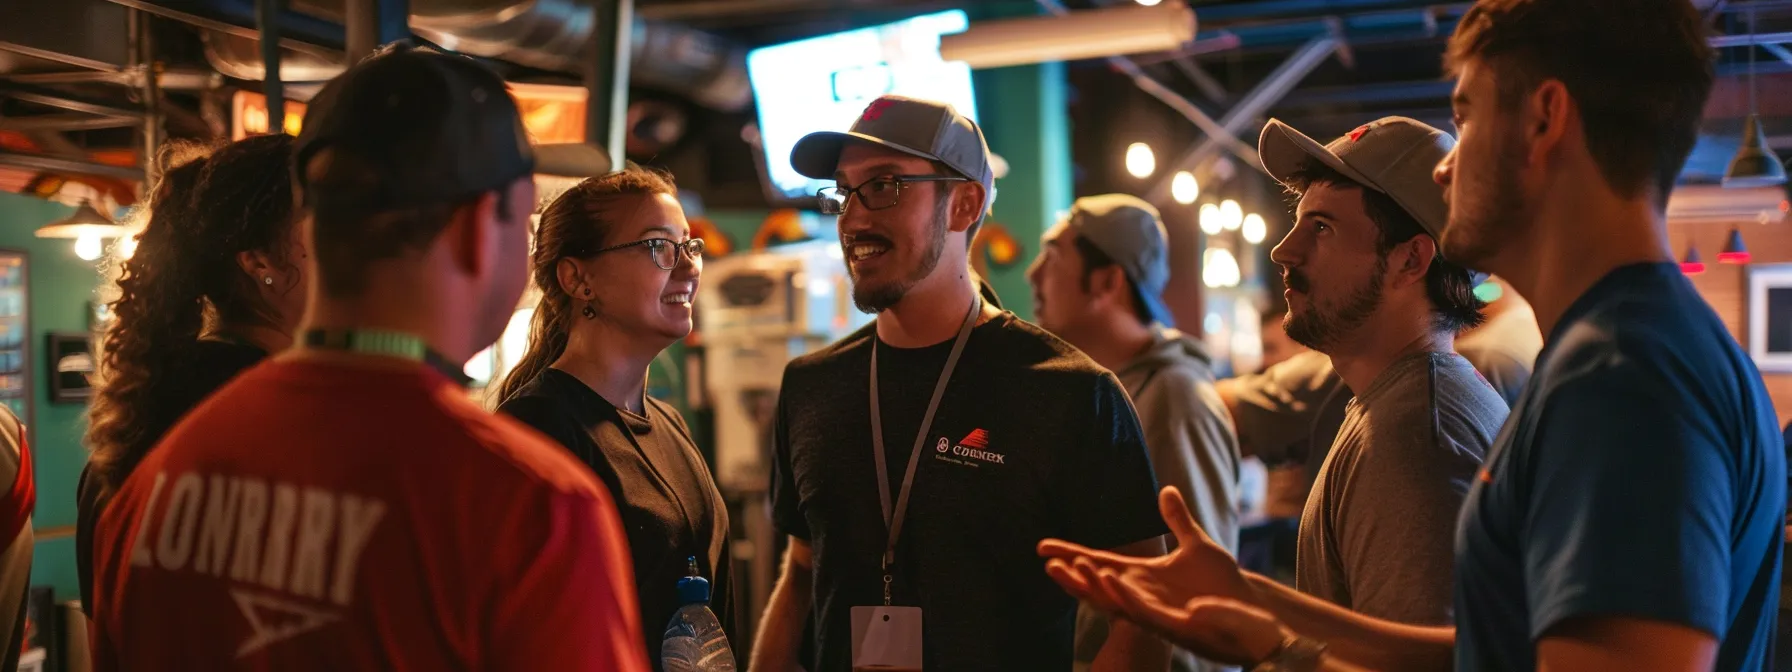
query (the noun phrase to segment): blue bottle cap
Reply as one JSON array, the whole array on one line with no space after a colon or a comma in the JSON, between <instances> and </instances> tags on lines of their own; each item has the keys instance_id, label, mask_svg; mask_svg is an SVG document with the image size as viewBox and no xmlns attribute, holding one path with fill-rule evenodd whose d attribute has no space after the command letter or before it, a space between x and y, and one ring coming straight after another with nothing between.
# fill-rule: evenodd
<instances>
[{"instance_id":1,"label":"blue bottle cap","mask_svg":"<svg viewBox=\"0 0 1792 672\"><path fill-rule=\"evenodd\" d=\"M679 579L677 586L677 593L682 604L707 604L710 599L710 583L700 575L694 557L687 557L687 576Z\"/></svg>"}]
</instances>

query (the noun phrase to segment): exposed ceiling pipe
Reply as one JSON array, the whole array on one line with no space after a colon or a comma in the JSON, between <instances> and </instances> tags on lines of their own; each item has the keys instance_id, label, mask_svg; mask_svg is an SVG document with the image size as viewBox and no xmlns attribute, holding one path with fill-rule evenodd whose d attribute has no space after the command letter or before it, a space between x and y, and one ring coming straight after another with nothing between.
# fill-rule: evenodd
<instances>
[{"instance_id":1,"label":"exposed ceiling pipe","mask_svg":"<svg viewBox=\"0 0 1792 672\"><path fill-rule=\"evenodd\" d=\"M1110 56L1105 59L1110 66L1131 78L1141 90L1162 102L1187 118L1204 132L1245 160L1256 162L1255 148L1241 141L1234 134L1195 105L1145 73L1136 63L1122 56ZM1037 0L1039 5L1049 13L1061 17L1069 14L1069 10L1057 0Z\"/></svg>"},{"instance_id":2,"label":"exposed ceiling pipe","mask_svg":"<svg viewBox=\"0 0 1792 672\"><path fill-rule=\"evenodd\" d=\"M1298 83L1335 53L1343 42L1339 37L1329 35L1314 38L1288 58L1222 117L1221 124L1229 135L1245 131L1254 126L1268 108L1288 94ZM1162 176L1146 195L1147 201L1160 202L1169 197L1171 178L1180 170L1202 170L1225 149L1231 148L1224 138L1210 135L1161 172Z\"/></svg>"},{"instance_id":3,"label":"exposed ceiling pipe","mask_svg":"<svg viewBox=\"0 0 1792 672\"><path fill-rule=\"evenodd\" d=\"M597 25L593 0L412 0L409 25L418 35L452 50L540 69L582 75L587 66L582 55ZM746 46L713 34L673 23L636 20L633 24L631 80L636 84L681 94L706 107L736 112L751 105L752 93L745 66ZM336 46L343 44L343 0L290 0L290 9L282 19L282 46L301 36L314 42L302 50L282 52L281 78L287 82L324 81L343 70L346 58ZM206 57L219 71L240 79L261 80L265 75L255 46L237 43L241 40L255 41L254 33L234 29L206 34ZM211 20L161 7L159 13L217 28L220 22L244 22L244 0L197 0L210 7ZM150 0L113 0L129 4L158 4Z\"/></svg>"}]
</instances>

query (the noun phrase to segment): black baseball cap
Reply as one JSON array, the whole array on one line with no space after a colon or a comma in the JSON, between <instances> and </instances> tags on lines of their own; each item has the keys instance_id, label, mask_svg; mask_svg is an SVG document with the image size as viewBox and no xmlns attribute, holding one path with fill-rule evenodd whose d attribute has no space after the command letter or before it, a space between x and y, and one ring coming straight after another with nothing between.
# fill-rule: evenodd
<instances>
[{"instance_id":1,"label":"black baseball cap","mask_svg":"<svg viewBox=\"0 0 1792 672\"><path fill-rule=\"evenodd\" d=\"M307 187L307 164L324 148L346 153L374 167L379 184L356 186L364 208L382 210L464 201L484 192L499 190L535 171L536 158L516 104L500 75L470 58L421 48L398 46L364 60L332 79L309 104L293 157L299 187Z\"/></svg>"}]
</instances>

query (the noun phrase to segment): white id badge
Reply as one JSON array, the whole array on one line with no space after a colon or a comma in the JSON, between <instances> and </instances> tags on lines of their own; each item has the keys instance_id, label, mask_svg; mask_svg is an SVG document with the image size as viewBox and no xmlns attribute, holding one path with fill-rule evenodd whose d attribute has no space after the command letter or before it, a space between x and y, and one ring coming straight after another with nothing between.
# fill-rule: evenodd
<instances>
[{"instance_id":1,"label":"white id badge","mask_svg":"<svg viewBox=\"0 0 1792 672\"><path fill-rule=\"evenodd\" d=\"M852 669L856 672L874 670L883 671L920 672L922 668L922 610L917 607L893 606L861 606L851 608L852 638Z\"/></svg>"}]
</instances>

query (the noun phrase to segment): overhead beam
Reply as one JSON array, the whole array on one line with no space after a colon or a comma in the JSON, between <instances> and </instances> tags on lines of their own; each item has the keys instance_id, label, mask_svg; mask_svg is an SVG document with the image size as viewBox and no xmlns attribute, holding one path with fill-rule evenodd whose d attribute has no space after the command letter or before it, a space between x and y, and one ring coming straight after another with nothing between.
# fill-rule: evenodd
<instances>
[{"instance_id":1,"label":"overhead beam","mask_svg":"<svg viewBox=\"0 0 1792 672\"><path fill-rule=\"evenodd\" d=\"M141 181L144 176L141 168L108 165L68 158L4 151L0 151L0 165L39 171L98 176L134 181Z\"/></svg>"},{"instance_id":2,"label":"overhead beam","mask_svg":"<svg viewBox=\"0 0 1792 672\"><path fill-rule=\"evenodd\" d=\"M1191 102L1144 72L1138 64L1127 58L1118 56L1110 56L1105 59L1110 66L1129 77L1140 89L1181 114L1222 146L1249 162L1257 161L1255 147L1239 140L1235 134ZM1070 11L1056 0L1037 0L1039 5L1053 15L1063 16Z\"/></svg>"},{"instance_id":3,"label":"overhead beam","mask_svg":"<svg viewBox=\"0 0 1792 672\"><path fill-rule=\"evenodd\" d=\"M1220 123L1229 138L1251 128L1270 107L1289 93L1297 84L1338 50L1343 41L1334 36L1328 35L1311 39L1280 65L1222 117ZM1147 194L1147 200L1157 202L1169 197L1171 180L1177 171L1202 169L1224 150L1236 150L1217 135L1210 135L1169 166ZM1246 162L1254 167L1261 167L1253 144Z\"/></svg>"},{"instance_id":4,"label":"overhead beam","mask_svg":"<svg viewBox=\"0 0 1792 672\"><path fill-rule=\"evenodd\" d=\"M1760 46L1792 43L1792 32L1782 32L1778 33L1768 33L1733 35L1729 35L1714 37L1709 40L1711 46L1721 48L1754 45Z\"/></svg>"},{"instance_id":5,"label":"overhead beam","mask_svg":"<svg viewBox=\"0 0 1792 672\"><path fill-rule=\"evenodd\" d=\"M187 2L179 3L183 9L172 8L167 0L110 0L114 3L195 26L254 40L261 36L253 9L245 16L224 16L206 11L210 8L198 3ZM341 28L327 21L304 14L288 11L280 11L279 25L292 30L281 32L305 37L281 37L278 42L281 47L309 54L327 60L336 60L342 56L338 48L345 40ZM219 6L235 6L240 3L223 3ZM258 3L250 2L252 8Z\"/></svg>"},{"instance_id":6,"label":"overhead beam","mask_svg":"<svg viewBox=\"0 0 1792 672\"><path fill-rule=\"evenodd\" d=\"M43 131L83 131L136 126L141 120L127 117L101 116L73 113L27 116L0 117L0 131L28 132Z\"/></svg>"},{"instance_id":7,"label":"overhead beam","mask_svg":"<svg viewBox=\"0 0 1792 672\"><path fill-rule=\"evenodd\" d=\"M1763 44L1759 46L1787 64L1792 64L1792 51L1779 44Z\"/></svg>"},{"instance_id":8,"label":"overhead beam","mask_svg":"<svg viewBox=\"0 0 1792 672\"><path fill-rule=\"evenodd\" d=\"M100 101L44 87L16 82L0 82L0 98L6 98L88 114L106 116L141 117L144 111L137 106Z\"/></svg>"},{"instance_id":9,"label":"overhead beam","mask_svg":"<svg viewBox=\"0 0 1792 672\"><path fill-rule=\"evenodd\" d=\"M588 91L586 109L586 143L608 151L611 170L622 170L626 161L627 113L632 51L634 0L601 0L596 7L596 29L592 31L592 42L587 52L588 64L585 81Z\"/></svg>"},{"instance_id":10,"label":"overhead beam","mask_svg":"<svg viewBox=\"0 0 1792 672\"><path fill-rule=\"evenodd\" d=\"M1230 95L1219 81L1188 57L1180 57L1169 61L1173 66L1187 77L1205 97L1217 103L1225 103L1229 101Z\"/></svg>"}]
</instances>

